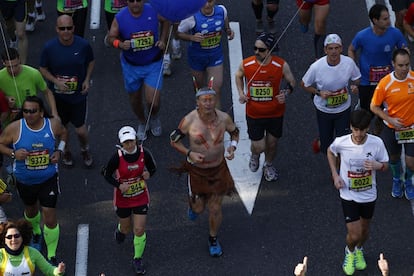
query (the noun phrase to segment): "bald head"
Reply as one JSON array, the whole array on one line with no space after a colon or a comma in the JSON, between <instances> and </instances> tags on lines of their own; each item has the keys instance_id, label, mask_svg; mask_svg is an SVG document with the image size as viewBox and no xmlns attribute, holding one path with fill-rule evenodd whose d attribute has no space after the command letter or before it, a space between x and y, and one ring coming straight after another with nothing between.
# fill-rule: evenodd
<instances>
[{"instance_id":1,"label":"bald head","mask_svg":"<svg viewBox=\"0 0 414 276\"><path fill-rule=\"evenodd\" d=\"M73 43L74 37L74 26L72 17L68 15L62 15L57 18L56 27L56 31L58 35L59 41L64 45L70 45Z\"/></svg>"}]
</instances>

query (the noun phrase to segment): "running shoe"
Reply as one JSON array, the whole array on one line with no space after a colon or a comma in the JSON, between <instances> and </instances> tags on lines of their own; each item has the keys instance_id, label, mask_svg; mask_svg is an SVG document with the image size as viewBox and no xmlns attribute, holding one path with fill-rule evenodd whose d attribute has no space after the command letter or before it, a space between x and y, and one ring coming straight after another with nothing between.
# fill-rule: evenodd
<instances>
[{"instance_id":1,"label":"running shoe","mask_svg":"<svg viewBox=\"0 0 414 276\"><path fill-rule=\"evenodd\" d=\"M208 241L209 250L210 256L215 257L219 257L223 254L221 246L216 236L215 238L210 237Z\"/></svg>"},{"instance_id":2,"label":"running shoe","mask_svg":"<svg viewBox=\"0 0 414 276\"><path fill-rule=\"evenodd\" d=\"M309 25L305 24L301 24L300 22L300 31L303 33L307 33L309 29Z\"/></svg>"},{"instance_id":3,"label":"running shoe","mask_svg":"<svg viewBox=\"0 0 414 276\"><path fill-rule=\"evenodd\" d=\"M117 227L114 233L114 236L117 243L119 244L123 243L126 237L126 235L125 234L120 232L118 228L119 227Z\"/></svg>"},{"instance_id":4,"label":"running shoe","mask_svg":"<svg viewBox=\"0 0 414 276\"><path fill-rule=\"evenodd\" d=\"M360 248L356 247L355 250L355 269L358 270L362 270L366 269L367 265L365 260L363 252L363 248L362 247Z\"/></svg>"},{"instance_id":5,"label":"running shoe","mask_svg":"<svg viewBox=\"0 0 414 276\"><path fill-rule=\"evenodd\" d=\"M57 267L59 264L59 263L56 258L57 257L50 257L52 258L48 259L48 262L53 266Z\"/></svg>"},{"instance_id":6,"label":"running shoe","mask_svg":"<svg viewBox=\"0 0 414 276\"><path fill-rule=\"evenodd\" d=\"M258 170L260 161L259 160L260 155L252 154L251 155L249 163L249 168L252 172L256 172Z\"/></svg>"},{"instance_id":7,"label":"running shoe","mask_svg":"<svg viewBox=\"0 0 414 276\"><path fill-rule=\"evenodd\" d=\"M188 208L188 216L191 221L195 221L197 219L198 215L198 214L194 212L190 206Z\"/></svg>"},{"instance_id":8,"label":"running shoe","mask_svg":"<svg viewBox=\"0 0 414 276\"><path fill-rule=\"evenodd\" d=\"M108 34L106 34L103 41L104 45L108 48L112 45L108 44L107 38L108 36Z\"/></svg>"},{"instance_id":9,"label":"running shoe","mask_svg":"<svg viewBox=\"0 0 414 276\"><path fill-rule=\"evenodd\" d=\"M279 175L275 167L272 165L265 164L263 167L263 171L265 180L269 182L278 180Z\"/></svg>"},{"instance_id":10,"label":"running shoe","mask_svg":"<svg viewBox=\"0 0 414 276\"><path fill-rule=\"evenodd\" d=\"M397 198L401 198L403 195L403 188L402 181L398 178L393 178L392 193L391 192L392 197Z\"/></svg>"},{"instance_id":11,"label":"running shoe","mask_svg":"<svg viewBox=\"0 0 414 276\"><path fill-rule=\"evenodd\" d=\"M413 184L409 183L407 186L407 181L406 179L405 186L405 198L406 196L407 200L411 200L414 199L414 188ZM408 180L411 181L411 180L412 179Z\"/></svg>"},{"instance_id":12,"label":"running shoe","mask_svg":"<svg viewBox=\"0 0 414 276\"><path fill-rule=\"evenodd\" d=\"M69 166L73 166L73 162L72 155L70 151L65 151L63 154L62 163L66 166L71 167Z\"/></svg>"},{"instance_id":13,"label":"running shoe","mask_svg":"<svg viewBox=\"0 0 414 276\"><path fill-rule=\"evenodd\" d=\"M181 59L182 56L181 49L180 47L176 48L173 47L172 56L171 55L172 59L177 60Z\"/></svg>"},{"instance_id":14,"label":"running shoe","mask_svg":"<svg viewBox=\"0 0 414 276\"><path fill-rule=\"evenodd\" d=\"M147 130L146 125L145 123L141 123L138 125L137 134L137 138L139 141L143 141L147 139L147 135L146 133L148 129Z\"/></svg>"},{"instance_id":15,"label":"running shoe","mask_svg":"<svg viewBox=\"0 0 414 276\"><path fill-rule=\"evenodd\" d=\"M18 42L17 38L14 40L10 40L9 44L9 48L19 49L18 48Z\"/></svg>"},{"instance_id":16,"label":"running shoe","mask_svg":"<svg viewBox=\"0 0 414 276\"><path fill-rule=\"evenodd\" d=\"M134 258L132 263L134 270L137 275L144 275L146 272L143 262L143 259L141 258Z\"/></svg>"},{"instance_id":17,"label":"running shoe","mask_svg":"<svg viewBox=\"0 0 414 276\"><path fill-rule=\"evenodd\" d=\"M165 54L164 56L163 63L163 75L166 76L170 76L172 74L171 67L171 59L169 54Z\"/></svg>"},{"instance_id":18,"label":"running shoe","mask_svg":"<svg viewBox=\"0 0 414 276\"><path fill-rule=\"evenodd\" d=\"M263 21L261 20L256 20L256 27L255 31L256 33L260 33L264 32L264 28Z\"/></svg>"},{"instance_id":19,"label":"running shoe","mask_svg":"<svg viewBox=\"0 0 414 276\"><path fill-rule=\"evenodd\" d=\"M90 168L91 167L93 163L93 159L91 155L89 150L81 150L81 154L84 162L84 165L88 168Z\"/></svg>"},{"instance_id":20,"label":"running shoe","mask_svg":"<svg viewBox=\"0 0 414 276\"><path fill-rule=\"evenodd\" d=\"M42 3L37 3L37 0L35 4L36 12L36 21L44 21L46 18L46 16L42 8Z\"/></svg>"},{"instance_id":21,"label":"running shoe","mask_svg":"<svg viewBox=\"0 0 414 276\"><path fill-rule=\"evenodd\" d=\"M31 32L33 32L35 29L36 16L33 12L33 14L28 14L27 21L25 26L25 30Z\"/></svg>"},{"instance_id":22,"label":"running shoe","mask_svg":"<svg viewBox=\"0 0 414 276\"><path fill-rule=\"evenodd\" d=\"M43 237L42 234L34 234L30 243L30 246L34 248L40 252L41 252L42 248Z\"/></svg>"},{"instance_id":23,"label":"running shoe","mask_svg":"<svg viewBox=\"0 0 414 276\"><path fill-rule=\"evenodd\" d=\"M315 138L312 143L312 149L315 154L319 153L320 151L320 141L319 137L317 138Z\"/></svg>"},{"instance_id":24,"label":"running shoe","mask_svg":"<svg viewBox=\"0 0 414 276\"><path fill-rule=\"evenodd\" d=\"M353 275L355 271L355 255L354 253L349 251L348 248L345 248L345 256L343 264L343 270L346 275Z\"/></svg>"},{"instance_id":25,"label":"running shoe","mask_svg":"<svg viewBox=\"0 0 414 276\"><path fill-rule=\"evenodd\" d=\"M276 32L276 25L274 20L270 20L272 21L268 21L269 34L270 33L275 34Z\"/></svg>"},{"instance_id":26,"label":"running shoe","mask_svg":"<svg viewBox=\"0 0 414 276\"><path fill-rule=\"evenodd\" d=\"M157 117L153 117L155 118L151 118L150 123L150 127L152 135L157 137L160 136L161 136L162 132L161 122L159 118Z\"/></svg>"}]
</instances>

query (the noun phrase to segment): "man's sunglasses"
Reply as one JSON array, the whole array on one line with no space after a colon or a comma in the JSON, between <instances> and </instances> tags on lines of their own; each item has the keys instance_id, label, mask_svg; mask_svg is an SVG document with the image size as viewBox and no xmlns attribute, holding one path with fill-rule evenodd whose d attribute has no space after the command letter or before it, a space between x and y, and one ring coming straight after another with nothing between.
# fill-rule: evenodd
<instances>
[{"instance_id":1,"label":"man's sunglasses","mask_svg":"<svg viewBox=\"0 0 414 276\"><path fill-rule=\"evenodd\" d=\"M266 51L267 49L268 48L264 48L256 47L255 45L254 50L254 51L258 51L262 53Z\"/></svg>"},{"instance_id":2,"label":"man's sunglasses","mask_svg":"<svg viewBox=\"0 0 414 276\"><path fill-rule=\"evenodd\" d=\"M73 26L61 26L63 27L58 27L59 30L62 31L66 30L71 31L73 28Z\"/></svg>"},{"instance_id":3,"label":"man's sunglasses","mask_svg":"<svg viewBox=\"0 0 414 276\"><path fill-rule=\"evenodd\" d=\"M27 114L28 113L33 114L39 111L37 110L39 109L22 109L23 113Z\"/></svg>"},{"instance_id":4,"label":"man's sunglasses","mask_svg":"<svg viewBox=\"0 0 414 276\"><path fill-rule=\"evenodd\" d=\"M143 0L128 0L128 2L132 3L136 2L140 2Z\"/></svg>"}]
</instances>

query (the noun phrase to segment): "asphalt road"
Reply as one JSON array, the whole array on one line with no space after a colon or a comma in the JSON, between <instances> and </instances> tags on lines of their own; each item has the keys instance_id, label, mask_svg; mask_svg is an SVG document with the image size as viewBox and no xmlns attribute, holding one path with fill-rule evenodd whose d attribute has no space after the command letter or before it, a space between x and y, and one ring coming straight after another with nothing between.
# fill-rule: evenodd
<instances>
[{"instance_id":1,"label":"asphalt road","mask_svg":"<svg viewBox=\"0 0 414 276\"><path fill-rule=\"evenodd\" d=\"M187 205L185 177L178 178L167 170L183 160L169 145L169 132L178 125L181 118L195 106L191 77L185 57L173 64L173 75L163 81L161 115L164 131L161 137L150 137L144 144L153 151L158 167L156 175L149 181L151 204L147 228L147 245L144 255L149 275L292 275L295 266L305 255L309 256L308 275L341 275L346 230L338 194L332 184L326 158L321 155L314 155L310 145L317 133L315 114L310 97L299 88L289 97L283 137L280 141L278 155L274 163L280 172L280 180L272 183L262 182L252 215L247 213L239 197L227 198L223 205L224 219L219 236L225 254L220 258L211 258L207 251L208 223L206 213L192 223L186 216ZM75 275L77 234L78 224L89 224L88 276L103 272L110 276L134 275L131 265L133 253L132 236L127 237L125 244L119 245L114 241L113 232L117 221L112 205L112 187L100 176L100 168L114 152L119 128L127 124L137 127L137 121L131 110L124 90L117 50L105 47L102 42L106 31L103 13L100 30L87 30L85 36L93 47L96 59L93 84L89 97L89 118L91 148L95 161L94 167L90 170L83 168L77 142L72 131L71 142L75 155L75 167L71 169L62 168L60 175L62 194L59 199L58 212L62 232L57 256L67 264L67 275ZM390 264L392 275L410 275L414 269L412 259L414 222L410 204L406 199L396 200L390 197L391 175L387 172L379 175L379 193L375 215L372 223L371 236L365 247L368 268L354 275L380 275L376 265L379 253L383 251ZM331 11L328 21L328 31L340 34L347 47L356 32L369 24L364 0L331 0ZM299 81L313 60L313 25L307 34L301 34L296 17L280 41L280 55L289 63L296 77ZM249 56L255 39L253 14L250 1L227 1L217 1L227 6L230 20L240 22L244 57ZM47 16L46 21L37 25L34 33L29 34L29 64L37 67L44 42L55 36L54 28L56 13L49 1L43 1ZM282 1L276 20L281 32L296 12L295 1ZM231 111L231 92L228 60L226 60L222 102L223 109ZM21 217L23 207L17 195L13 202L3 207L10 217Z\"/></svg>"}]
</instances>

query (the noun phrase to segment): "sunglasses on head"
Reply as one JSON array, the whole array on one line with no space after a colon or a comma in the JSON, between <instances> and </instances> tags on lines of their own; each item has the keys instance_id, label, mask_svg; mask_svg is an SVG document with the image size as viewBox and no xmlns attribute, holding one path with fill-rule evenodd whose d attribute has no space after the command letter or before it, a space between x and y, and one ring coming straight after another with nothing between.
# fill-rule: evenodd
<instances>
[{"instance_id":1,"label":"sunglasses on head","mask_svg":"<svg viewBox=\"0 0 414 276\"><path fill-rule=\"evenodd\" d=\"M266 51L267 49L268 48L264 48L256 47L255 45L254 50L254 51L258 51L262 53Z\"/></svg>"},{"instance_id":2,"label":"sunglasses on head","mask_svg":"<svg viewBox=\"0 0 414 276\"><path fill-rule=\"evenodd\" d=\"M57 28L61 31L67 30L70 31L73 29L73 26L62 26Z\"/></svg>"},{"instance_id":3,"label":"sunglasses on head","mask_svg":"<svg viewBox=\"0 0 414 276\"><path fill-rule=\"evenodd\" d=\"M128 0L129 3L140 2L143 0Z\"/></svg>"},{"instance_id":4,"label":"sunglasses on head","mask_svg":"<svg viewBox=\"0 0 414 276\"><path fill-rule=\"evenodd\" d=\"M37 109L22 109L23 113L27 114L28 113L33 114L37 112L39 110Z\"/></svg>"},{"instance_id":5,"label":"sunglasses on head","mask_svg":"<svg viewBox=\"0 0 414 276\"><path fill-rule=\"evenodd\" d=\"M11 240L13 238L15 238L16 239L21 237L21 234L17 233L16 234L10 235L5 236L5 238Z\"/></svg>"}]
</instances>

